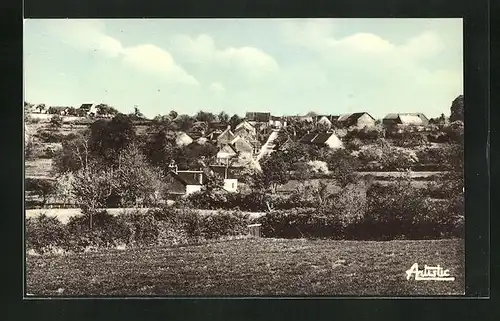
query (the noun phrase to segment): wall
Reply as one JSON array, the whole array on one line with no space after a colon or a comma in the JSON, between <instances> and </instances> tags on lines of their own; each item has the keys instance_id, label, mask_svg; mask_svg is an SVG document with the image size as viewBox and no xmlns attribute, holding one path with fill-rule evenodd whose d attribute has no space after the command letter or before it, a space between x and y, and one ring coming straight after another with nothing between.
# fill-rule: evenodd
<instances>
[{"instance_id":1,"label":"wall","mask_svg":"<svg viewBox=\"0 0 500 321\"><path fill-rule=\"evenodd\" d=\"M236 192L238 187L238 180L236 179L225 179L224 182L224 187L223 187L226 191L231 192Z\"/></svg>"},{"instance_id":2,"label":"wall","mask_svg":"<svg viewBox=\"0 0 500 321\"><path fill-rule=\"evenodd\" d=\"M343 144L341 140L335 135L331 135L330 138L324 143L330 148L343 148Z\"/></svg>"},{"instance_id":3,"label":"wall","mask_svg":"<svg viewBox=\"0 0 500 321\"><path fill-rule=\"evenodd\" d=\"M200 185L187 185L186 188L186 195L188 195L192 193L200 191L202 186Z\"/></svg>"}]
</instances>

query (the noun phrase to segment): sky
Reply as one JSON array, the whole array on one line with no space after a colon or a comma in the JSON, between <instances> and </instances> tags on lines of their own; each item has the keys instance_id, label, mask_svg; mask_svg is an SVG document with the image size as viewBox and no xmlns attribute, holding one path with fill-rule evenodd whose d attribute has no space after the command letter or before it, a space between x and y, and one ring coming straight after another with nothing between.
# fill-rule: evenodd
<instances>
[{"instance_id":1,"label":"sky","mask_svg":"<svg viewBox=\"0 0 500 321\"><path fill-rule=\"evenodd\" d=\"M243 115L248 111L270 112L274 115L297 115L311 112L332 115L365 111L377 119L394 112L421 112L430 117L449 114L452 100L463 92L463 50L462 19L348 19L108 19L102 20L50 19L27 19L24 23L24 100L35 104L44 103L49 106L79 106L83 103L106 103L125 113L133 112L135 105L148 117L168 114L172 109L181 114L194 114L200 110Z\"/></svg>"}]
</instances>

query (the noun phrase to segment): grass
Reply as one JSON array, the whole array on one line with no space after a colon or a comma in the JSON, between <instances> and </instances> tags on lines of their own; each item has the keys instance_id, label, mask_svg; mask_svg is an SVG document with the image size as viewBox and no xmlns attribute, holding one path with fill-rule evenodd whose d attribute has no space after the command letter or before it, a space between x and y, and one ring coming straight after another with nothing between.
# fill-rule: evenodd
<instances>
[{"instance_id":1,"label":"grass","mask_svg":"<svg viewBox=\"0 0 500 321\"><path fill-rule=\"evenodd\" d=\"M27 257L27 292L35 296L122 295L145 296L294 296L343 296L354 295L375 296L460 295L464 293L464 251L463 240L405 241L372 242L354 241L266 239L262 238L230 241L202 245L171 248L163 247L104 251L92 253ZM439 265L450 270L450 274L456 278L454 282L406 280L406 272L413 263L433 265Z\"/></svg>"},{"instance_id":2,"label":"grass","mask_svg":"<svg viewBox=\"0 0 500 321\"><path fill-rule=\"evenodd\" d=\"M52 159L40 158L38 158L34 160L25 160L25 176L28 177L51 177L52 161Z\"/></svg>"}]
</instances>

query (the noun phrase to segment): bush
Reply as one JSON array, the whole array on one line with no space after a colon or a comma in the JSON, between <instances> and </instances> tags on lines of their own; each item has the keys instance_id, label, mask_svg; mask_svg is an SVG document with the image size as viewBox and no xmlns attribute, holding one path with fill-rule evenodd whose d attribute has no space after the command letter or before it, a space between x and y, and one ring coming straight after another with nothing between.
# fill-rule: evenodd
<instances>
[{"instance_id":1,"label":"bush","mask_svg":"<svg viewBox=\"0 0 500 321\"><path fill-rule=\"evenodd\" d=\"M218 239L224 236L235 236L239 235L246 234L248 223L249 222L248 215L244 215L238 212L232 212L218 211L216 214L208 215L204 217L202 225L203 235L206 239Z\"/></svg>"},{"instance_id":2,"label":"bush","mask_svg":"<svg viewBox=\"0 0 500 321\"><path fill-rule=\"evenodd\" d=\"M433 239L447 237L463 237L464 218L463 211L463 197L458 197L445 201L436 201L421 195L417 188L412 187L410 179L397 179L395 183L388 186L373 184L368 188L364 197L363 192L353 185L335 196L333 202L319 209L298 208L287 210L273 211L258 219L262 226L262 234L266 237L301 238L300 237L367 240L413 239Z\"/></svg>"},{"instance_id":3,"label":"bush","mask_svg":"<svg viewBox=\"0 0 500 321\"><path fill-rule=\"evenodd\" d=\"M359 151L362 145L363 145L362 141L358 138L355 138L348 141L347 142L345 146L346 148L347 149L351 151Z\"/></svg>"},{"instance_id":4,"label":"bush","mask_svg":"<svg viewBox=\"0 0 500 321\"><path fill-rule=\"evenodd\" d=\"M85 250L87 247L98 248L104 248L115 247L121 244L127 244L131 235L131 231L122 219L120 219L109 214L105 210L92 215L92 228L89 228L89 221L90 217L86 215L71 217L66 227L69 234L69 245L70 249L77 252Z\"/></svg>"},{"instance_id":5,"label":"bush","mask_svg":"<svg viewBox=\"0 0 500 321\"><path fill-rule=\"evenodd\" d=\"M67 248L68 234L64 226L56 217L50 217L44 214L42 214L34 218L27 218L25 227L26 235L26 246L28 250L32 249L41 254L49 252L57 248Z\"/></svg>"},{"instance_id":6,"label":"bush","mask_svg":"<svg viewBox=\"0 0 500 321\"><path fill-rule=\"evenodd\" d=\"M46 131L39 131L35 136L45 143L62 143L65 139L65 135L62 134L56 131L48 131L44 130Z\"/></svg>"}]
</instances>

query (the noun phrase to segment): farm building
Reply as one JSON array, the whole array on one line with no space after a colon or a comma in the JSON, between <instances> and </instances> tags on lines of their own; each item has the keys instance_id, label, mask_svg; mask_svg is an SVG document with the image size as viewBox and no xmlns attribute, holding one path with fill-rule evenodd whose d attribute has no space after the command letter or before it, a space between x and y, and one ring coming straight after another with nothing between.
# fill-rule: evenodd
<instances>
[{"instance_id":1,"label":"farm building","mask_svg":"<svg viewBox=\"0 0 500 321\"><path fill-rule=\"evenodd\" d=\"M428 119L423 113L392 113L387 115L383 118L382 122L385 127L398 126L426 126L430 123Z\"/></svg>"},{"instance_id":2,"label":"farm building","mask_svg":"<svg viewBox=\"0 0 500 321\"><path fill-rule=\"evenodd\" d=\"M193 142L193 138L192 138L187 134L184 132L177 132L176 135L176 145L179 146L186 146L192 143Z\"/></svg>"},{"instance_id":3,"label":"farm building","mask_svg":"<svg viewBox=\"0 0 500 321\"><path fill-rule=\"evenodd\" d=\"M335 133L327 132L329 133L318 133L320 134L309 133L302 137L300 140L301 143L323 147L336 148L343 148L343 143Z\"/></svg>"},{"instance_id":4,"label":"farm building","mask_svg":"<svg viewBox=\"0 0 500 321\"><path fill-rule=\"evenodd\" d=\"M268 112L247 112L245 117L246 119L250 124L254 126L254 125L259 123L264 124L269 124L271 117L270 113Z\"/></svg>"},{"instance_id":5,"label":"farm building","mask_svg":"<svg viewBox=\"0 0 500 321\"><path fill-rule=\"evenodd\" d=\"M281 143L277 147L278 150L283 151L287 150L293 147L295 143L291 138L291 137L288 136L285 140Z\"/></svg>"},{"instance_id":6,"label":"farm building","mask_svg":"<svg viewBox=\"0 0 500 321\"><path fill-rule=\"evenodd\" d=\"M360 128L367 127L371 127L375 125L375 120L371 115L366 112L357 112L359 113L344 114L339 116L336 121L340 126L345 127L355 127Z\"/></svg>"}]
</instances>

